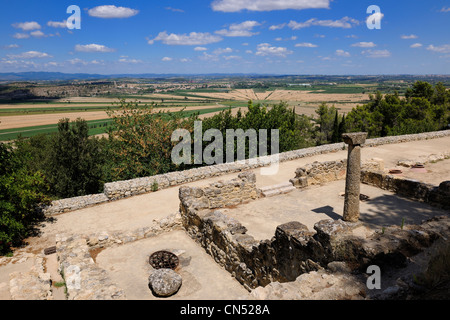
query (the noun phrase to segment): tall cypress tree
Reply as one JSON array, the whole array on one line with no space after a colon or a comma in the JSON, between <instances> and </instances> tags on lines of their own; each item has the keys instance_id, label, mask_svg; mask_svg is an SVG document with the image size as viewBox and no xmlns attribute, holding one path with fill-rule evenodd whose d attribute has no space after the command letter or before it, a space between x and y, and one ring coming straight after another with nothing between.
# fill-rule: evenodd
<instances>
[{"instance_id":1,"label":"tall cypress tree","mask_svg":"<svg viewBox=\"0 0 450 320\"><path fill-rule=\"evenodd\" d=\"M340 141L339 130L339 124L338 111L336 110L335 118L333 128L333 132L331 140L332 143L336 143Z\"/></svg>"}]
</instances>

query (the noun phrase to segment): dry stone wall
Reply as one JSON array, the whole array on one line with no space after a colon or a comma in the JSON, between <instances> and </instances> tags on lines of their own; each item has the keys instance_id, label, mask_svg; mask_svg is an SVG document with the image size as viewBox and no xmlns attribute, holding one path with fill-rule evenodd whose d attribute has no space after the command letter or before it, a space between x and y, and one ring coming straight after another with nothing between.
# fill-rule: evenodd
<instances>
[{"instance_id":1,"label":"dry stone wall","mask_svg":"<svg viewBox=\"0 0 450 320\"><path fill-rule=\"evenodd\" d=\"M450 181L444 181L437 187L433 185L412 179L397 176L379 171L376 172L364 170L361 173L361 182L370 185L375 186L384 190L387 190L414 200L424 202L439 208L450 210Z\"/></svg>"},{"instance_id":2,"label":"dry stone wall","mask_svg":"<svg viewBox=\"0 0 450 320\"><path fill-rule=\"evenodd\" d=\"M296 169L295 177L289 181L297 188L303 188L312 185L316 185L339 180L342 180L346 178L347 161L344 158L343 160L320 162L315 162ZM378 171L384 171L384 160L375 158L365 162L361 165L363 170Z\"/></svg>"},{"instance_id":3,"label":"dry stone wall","mask_svg":"<svg viewBox=\"0 0 450 320\"><path fill-rule=\"evenodd\" d=\"M267 166L276 161L283 162L343 150L347 147L344 143L337 143L290 151L271 156L260 157L252 160L246 160L214 165L182 171L116 182L106 183L102 194L85 196L54 201L51 205L43 210L46 215L54 215L84 208L110 201L163 189L182 184L231 173L239 172ZM363 147L373 147L381 145L438 138L450 136L450 130L442 131L400 136L367 139Z\"/></svg>"}]
</instances>

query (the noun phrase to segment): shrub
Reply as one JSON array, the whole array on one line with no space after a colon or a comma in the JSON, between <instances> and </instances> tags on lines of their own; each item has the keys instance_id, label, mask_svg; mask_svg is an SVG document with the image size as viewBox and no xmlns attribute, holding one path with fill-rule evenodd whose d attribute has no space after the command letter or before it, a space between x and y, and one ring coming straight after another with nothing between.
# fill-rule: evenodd
<instances>
[{"instance_id":1,"label":"shrub","mask_svg":"<svg viewBox=\"0 0 450 320\"><path fill-rule=\"evenodd\" d=\"M40 221L43 217L40 207L49 204L50 200L46 194L48 190L48 185L40 172L33 172L29 171L19 157L8 147L4 144L0 143L0 254L5 254L9 252L13 246L17 246L21 244L24 238L30 235L36 222Z\"/></svg>"}]
</instances>

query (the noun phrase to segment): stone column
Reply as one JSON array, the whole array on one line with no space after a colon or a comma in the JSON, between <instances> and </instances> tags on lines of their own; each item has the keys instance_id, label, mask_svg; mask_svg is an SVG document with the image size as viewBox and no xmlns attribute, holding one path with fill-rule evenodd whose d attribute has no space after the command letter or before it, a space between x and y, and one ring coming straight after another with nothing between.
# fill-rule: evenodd
<instances>
[{"instance_id":1,"label":"stone column","mask_svg":"<svg viewBox=\"0 0 450 320\"><path fill-rule=\"evenodd\" d=\"M361 145L366 141L367 133L359 132L361 133L346 133L342 135L343 140L348 146L347 173L346 174L345 198L343 220L350 222L354 222L358 221L360 214L360 209L359 205L360 199L361 153Z\"/></svg>"}]
</instances>

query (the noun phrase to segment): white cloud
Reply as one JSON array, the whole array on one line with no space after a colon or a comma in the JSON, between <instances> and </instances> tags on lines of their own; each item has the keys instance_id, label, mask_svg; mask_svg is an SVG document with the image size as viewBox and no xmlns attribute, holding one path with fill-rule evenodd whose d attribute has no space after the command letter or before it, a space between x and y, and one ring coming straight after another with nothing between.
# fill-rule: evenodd
<instances>
[{"instance_id":1,"label":"white cloud","mask_svg":"<svg viewBox=\"0 0 450 320\"><path fill-rule=\"evenodd\" d=\"M217 55L209 54L205 52L204 51L202 56L200 56L201 61L202 60L207 60L214 61L218 61L219 59Z\"/></svg>"},{"instance_id":2,"label":"white cloud","mask_svg":"<svg viewBox=\"0 0 450 320\"><path fill-rule=\"evenodd\" d=\"M376 47L376 44L372 42L357 42L359 43L352 44L352 47L354 47L369 48Z\"/></svg>"},{"instance_id":3,"label":"white cloud","mask_svg":"<svg viewBox=\"0 0 450 320\"><path fill-rule=\"evenodd\" d=\"M242 43L242 46L248 46L250 44L248 43Z\"/></svg>"},{"instance_id":4,"label":"white cloud","mask_svg":"<svg viewBox=\"0 0 450 320\"><path fill-rule=\"evenodd\" d=\"M53 27L56 28L67 28L67 21L65 20L61 22L57 21L48 21L47 26Z\"/></svg>"},{"instance_id":5,"label":"white cloud","mask_svg":"<svg viewBox=\"0 0 450 320\"><path fill-rule=\"evenodd\" d=\"M253 50L246 50L245 53L250 54L254 53L251 51Z\"/></svg>"},{"instance_id":6,"label":"white cloud","mask_svg":"<svg viewBox=\"0 0 450 320\"><path fill-rule=\"evenodd\" d=\"M88 10L88 14L93 17L102 18L128 18L133 16L139 13L139 11L134 9L123 7L117 7L114 5L105 5L101 6L98 6Z\"/></svg>"},{"instance_id":7,"label":"white cloud","mask_svg":"<svg viewBox=\"0 0 450 320\"><path fill-rule=\"evenodd\" d=\"M231 24L228 29L224 29L216 31L215 33L223 36L230 37L247 37L260 34L256 32L252 32L252 29L257 26L258 26L262 25L258 22L256 21L244 21L244 22L237 24Z\"/></svg>"},{"instance_id":8,"label":"white cloud","mask_svg":"<svg viewBox=\"0 0 450 320\"><path fill-rule=\"evenodd\" d=\"M282 10L291 9L298 10L316 8L329 8L330 0L276 0L278 1L270 0L255 0L251 1L245 0L216 0L211 4L213 11L230 12L238 12L243 10L256 11L263 11Z\"/></svg>"},{"instance_id":9,"label":"white cloud","mask_svg":"<svg viewBox=\"0 0 450 320\"><path fill-rule=\"evenodd\" d=\"M437 47L433 45L429 45L426 49L434 52L445 53L450 53L450 46L449 44L445 44L447 45L437 46Z\"/></svg>"},{"instance_id":10,"label":"white cloud","mask_svg":"<svg viewBox=\"0 0 450 320\"><path fill-rule=\"evenodd\" d=\"M445 7L445 6L439 11L445 13L450 12L450 7Z\"/></svg>"},{"instance_id":11,"label":"white cloud","mask_svg":"<svg viewBox=\"0 0 450 320\"><path fill-rule=\"evenodd\" d=\"M29 34L21 33L17 33L12 36L16 39L26 39L30 37L30 35Z\"/></svg>"},{"instance_id":12,"label":"white cloud","mask_svg":"<svg viewBox=\"0 0 450 320\"><path fill-rule=\"evenodd\" d=\"M194 51L204 51L209 50L205 47L196 47L195 46Z\"/></svg>"},{"instance_id":13,"label":"white cloud","mask_svg":"<svg viewBox=\"0 0 450 320\"><path fill-rule=\"evenodd\" d=\"M54 67L63 66L63 64L61 63L56 62L52 61L47 63L46 62L45 66L49 66Z\"/></svg>"},{"instance_id":14,"label":"white cloud","mask_svg":"<svg viewBox=\"0 0 450 320\"><path fill-rule=\"evenodd\" d=\"M278 37L273 40L277 41L281 41L284 39L280 37Z\"/></svg>"},{"instance_id":15,"label":"white cloud","mask_svg":"<svg viewBox=\"0 0 450 320\"><path fill-rule=\"evenodd\" d=\"M37 38L45 37L45 34L41 31L40 30L37 30L32 32L31 31L30 35Z\"/></svg>"},{"instance_id":16,"label":"white cloud","mask_svg":"<svg viewBox=\"0 0 450 320\"><path fill-rule=\"evenodd\" d=\"M170 57L164 57L160 60L165 61L171 61L174 59Z\"/></svg>"},{"instance_id":17,"label":"white cloud","mask_svg":"<svg viewBox=\"0 0 450 320\"><path fill-rule=\"evenodd\" d=\"M100 60L101 61L97 60L87 61L78 58L74 58L66 61L73 65L81 65L86 66L90 64L99 65L104 65L104 61Z\"/></svg>"},{"instance_id":18,"label":"white cloud","mask_svg":"<svg viewBox=\"0 0 450 320\"><path fill-rule=\"evenodd\" d=\"M359 21L355 19L348 17L343 17L342 19L338 20L318 20L315 18L310 19L304 22L299 22L293 21L291 20L288 24L289 27L294 30L305 28L313 26L318 26L336 28L344 28L346 29L351 28L355 25L359 25Z\"/></svg>"},{"instance_id":19,"label":"white cloud","mask_svg":"<svg viewBox=\"0 0 450 320\"><path fill-rule=\"evenodd\" d=\"M165 44L170 45L204 45L221 41L223 39L218 36L212 35L209 33L202 33L192 32L189 34L169 34L165 31L159 33L157 37L147 42L152 45L156 41L161 41Z\"/></svg>"},{"instance_id":20,"label":"white cloud","mask_svg":"<svg viewBox=\"0 0 450 320\"><path fill-rule=\"evenodd\" d=\"M12 49L19 48L20 46L16 44L9 44L11 45L6 45L2 47L5 49Z\"/></svg>"},{"instance_id":21,"label":"white cloud","mask_svg":"<svg viewBox=\"0 0 450 320\"><path fill-rule=\"evenodd\" d=\"M219 48L213 51L213 54L218 55L225 53L229 53L233 52L233 49L232 49L228 47L226 48Z\"/></svg>"},{"instance_id":22,"label":"white cloud","mask_svg":"<svg viewBox=\"0 0 450 320\"><path fill-rule=\"evenodd\" d=\"M239 56L233 55L229 55L231 56L224 56L224 59L228 61L229 60L237 60L242 58Z\"/></svg>"},{"instance_id":23,"label":"white cloud","mask_svg":"<svg viewBox=\"0 0 450 320\"><path fill-rule=\"evenodd\" d=\"M419 48L423 46L421 43L415 43L410 46L412 48Z\"/></svg>"},{"instance_id":24,"label":"white cloud","mask_svg":"<svg viewBox=\"0 0 450 320\"><path fill-rule=\"evenodd\" d=\"M269 30L278 30L284 28L286 25L286 23L282 23L284 24L274 25L271 26L270 25Z\"/></svg>"},{"instance_id":25,"label":"white cloud","mask_svg":"<svg viewBox=\"0 0 450 320\"><path fill-rule=\"evenodd\" d=\"M345 57L349 57L351 56L349 52L346 52L343 50L338 49L340 50L336 50L335 54L338 56Z\"/></svg>"},{"instance_id":26,"label":"white cloud","mask_svg":"<svg viewBox=\"0 0 450 320\"><path fill-rule=\"evenodd\" d=\"M373 50L369 49L369 50L362 51L362 54L368 56L366 57L375 58L386 58L391 56L391 53L387 50Z\"/></svg>"},{"instance_id":27,"label":"white cloud","mask_svg":"<svg viewBox=\"0 0 450 320\"><path fill-rule=\"evenodd\" d=\"M115 49L109 48L103 45L95 44L79 45L79 44L75 46L75 50L79 52L111 52L115 51Z\"/></svg>"},{"instance_id":28,"label":"white cloud","mask_svg":"<svg viewBox=\"0 0 450 320\"><path fill-rule=\"evenodd\" d=\"M257 46L257 51L254 55L263 56L276 56L285 57L289 54L291 54L294 52L284 47L279 47L271 46L270 44L266 43L262 43Z\"/></svg>"},{"instance_id":29,"label":"white cloud","mask_svg":"<svg viewBox=\"0 0 450 320\"><path fill-rule=\"evenodd\" d=\"M412 34L410 35L403 35L402 34L401 39L416 39L419 37L416 35Z\"/></svg>"},{"instance_id":30,"label":"white cloud","mask_svg":"<svg viewBox=\"0 0 450 320\"><path fill-rule=\"evenodd\" d=\"M295 47L299 47L314 48L319 46L311 43L308 43L304 42L306 43L301 43L295 44Z\"/></svg>"},{"instance_id":31,"label":"white cloud","mask_svg":"<svg viewBox=\"0 0 450 320\"><path fill-rule=\"evenodd\" d=\"M119 62L125 63L129 63L134 64L142 63L142 60L134 59L127 59L127 57L123 57L119 59Z\"/></svg>"},{"instance_id":32,"label":"white cloud","mask_svg":"<svg viewBox=\"0 0 450 320\"><path fill-rule=\"evenodd\" d=\"M12 25L14 28L21 29L24 31L28 31L32 30L41 29L41 28L40 24L34 21L30 22L16 23Z\"/></svg>"},{"instance_id":33,"label":"white cloud","mask_svg":"<svg viewBox=\"0 0 450 320\"><path fill-rule=\"evenodd\" d=\"M357 39L358 37L358 36L351 34L353 35L347 35L346 38L350 38Z\"/></svg>"},{"instance_id":34,"label":"white cloud","mask_svg":"<svg viewBox=\"0 0 450 320\"><path fill-rule=\"evenodd\" d=\"M8 58L13 59L26 59L45 58L51 58L52 56L48 54L43 52L33 51L29 51L16 55L8 55Z\"/></svg>"},{"instance_id":35,"label":"white cloud","mask_svg":"<svg viewBox=\"0 0 450 320\"><path fill-rule=\"evenodd\" d=\"M187 58L181 58L180 61L183 62L190 62L191 60Z\"/></svg>"},{"instance_id":36,"label":"white cloud","mask_svg":"<svg viewBox=\"0 0 450 320\"><path fill-rule=\"evenodd\" d=\"M171 11L175 12L179 12L184 13L184 10L170 7L165 7L165 9Z\"/></svg>"}]
</instances>

